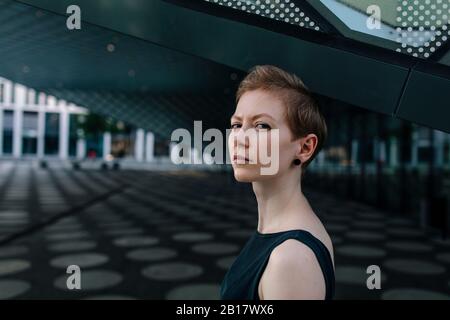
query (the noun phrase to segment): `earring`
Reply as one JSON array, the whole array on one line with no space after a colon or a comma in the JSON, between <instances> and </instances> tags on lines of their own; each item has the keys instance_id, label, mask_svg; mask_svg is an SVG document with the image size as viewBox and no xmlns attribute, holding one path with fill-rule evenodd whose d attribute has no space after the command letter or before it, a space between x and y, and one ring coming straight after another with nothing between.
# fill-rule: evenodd
<instances>
[{"instance_id":1,"label":"earring","mask_svg":"<svg viewBox=\"0 0 450 320\"><path fill-rule=\"evenodd\" d=\"M301 160L300 159L296 159L292 162L295 163L293 164L297 166L301 164Z\"/></svg>"}]
</instances>

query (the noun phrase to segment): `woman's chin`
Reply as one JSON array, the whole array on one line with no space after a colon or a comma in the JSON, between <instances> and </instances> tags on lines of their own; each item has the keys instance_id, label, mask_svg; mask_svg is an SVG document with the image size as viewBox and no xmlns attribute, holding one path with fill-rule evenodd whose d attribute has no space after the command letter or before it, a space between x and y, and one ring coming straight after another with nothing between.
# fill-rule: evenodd
<instances>
[{"instance_id":1,"label":"woman's chin","mask_svg":"<svg viewBox=\"0 0 450 320\"><path fill-rule=\"evenodd\" d=\"M259 170L255 168L242 168L244 167L236 168L235 166L234 171L234 175L235 179L239 182L252 182L258 180L260 177Z\"/></svg>"}]
</instances>

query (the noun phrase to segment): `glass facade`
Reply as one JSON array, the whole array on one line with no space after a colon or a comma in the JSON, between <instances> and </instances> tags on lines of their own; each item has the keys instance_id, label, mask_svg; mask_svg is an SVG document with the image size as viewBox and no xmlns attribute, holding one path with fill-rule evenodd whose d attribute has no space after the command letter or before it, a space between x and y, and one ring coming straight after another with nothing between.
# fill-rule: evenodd
<instances>
[{"instance_id":1,"label":"glass facade","mask_svg":"<svg viewBox=\"0 0 450 320\"><path fill-rule=\"evenodd\" d=\"M8 155L12 154L13 148L13 111L9 110L4 110L3 113L3 154Z\"/></svg>"},{"instance_id":2,"label":"glass facade","mask_svg":"<svg viewBox=\"0 0 450 320\"><path fill-rule=\"evenodd\" d=\"M23 112L23 121L22 144L22 154L27 155L37 155L37 146L38 124L38 112Z\"/></svg>"},{"instance_id":3,"label":"glass facade","mask_svg":"<svg viewBox=\"0 0 450 320\"><path fill-rule=\"evenodd\" d=\"M352 200L365 202L377 207L415 217L425 225L443 227L443 224L433 223L445 218L445 210L438 210L435 205L450 200L448 186L450 179L450 134L424 127L387 116L349 107L343 112L339 108L339 113L328 112L327 121L329 136L323 149L307 168L304 183L315 186L334 194L348 197ZM332 106L326 109L333 110Z\"/></svg>"},{"instance_id":4,"label":"glass facade","mask_svg":"<svg viewBox=\"0 0 450 320\"><path fill-rule=\"evenodd\" d=\"M44 151L45 155L57 155L59 151L59 124L60 126L59 119L60 115L57 113L45 113L45 123L44 146Z\"/></svg>"}]
</instances>

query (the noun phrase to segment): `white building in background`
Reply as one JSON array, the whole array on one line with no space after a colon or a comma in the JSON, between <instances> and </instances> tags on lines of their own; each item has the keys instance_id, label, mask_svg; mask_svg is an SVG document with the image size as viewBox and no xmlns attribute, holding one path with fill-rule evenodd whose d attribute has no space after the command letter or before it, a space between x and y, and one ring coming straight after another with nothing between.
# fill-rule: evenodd
<instances>
[{"instance_id":1,"label":"white building in background","mask_svg":"<svg viewBox=\"0 0 450 320\"><path fill-rule=\"evenodd\" d=\"M87 109L34 90L0 77L0 157L15 158L34 158L38 159L49 158L57 158L61 160L74 159L84 159L87 155L87 143L85 139L78 138L74 131L74 117L84 116L90 113ZM154 136L152 132L147 132L143 129L137 129L134 144L134 158L139 162L146 161L151 162L154 158ZM110 159L111 146L112 140L111 133L105 132L103 136L103 159Z\"/></svg>"}]
</instances>

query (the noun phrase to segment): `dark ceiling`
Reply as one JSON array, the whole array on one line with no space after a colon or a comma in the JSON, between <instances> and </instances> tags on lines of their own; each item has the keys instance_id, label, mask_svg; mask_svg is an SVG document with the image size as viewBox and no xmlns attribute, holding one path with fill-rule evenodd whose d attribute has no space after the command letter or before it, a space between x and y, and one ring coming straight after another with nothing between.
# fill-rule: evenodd
<instances>
[{"instance_id":1,"label":"dark ceiling","mask_svg":"<svg viewBox=\"0 0 450 320\"><path fill-rule=\"evenodd\" d=\"M203 120L206 127L224 127L233 108L233 93L244 72L256 64L274 64L299 75L315 93L346 105L352 105L450 132L450 84L449 67L434 60L439 59L445 62L448 57L448 41L441 46L435 59L421 59L391 49L392 45L368 35L358 33L330 18L330 13L308 1L287 1L293 12L314 25L300 26L301 21L292 16L296 24L270 17L270 5L267 16L234 8L232 0L230 6L202 0L181 1L143 0L24 0L20 1L0 0L0 76L55 95L98 112L116 116L166 137L176 127L192 127L192 120ZM68 30L66 26L66 8L74 3L81 8L82 30Z\"/></svg>"}]
</instances>

